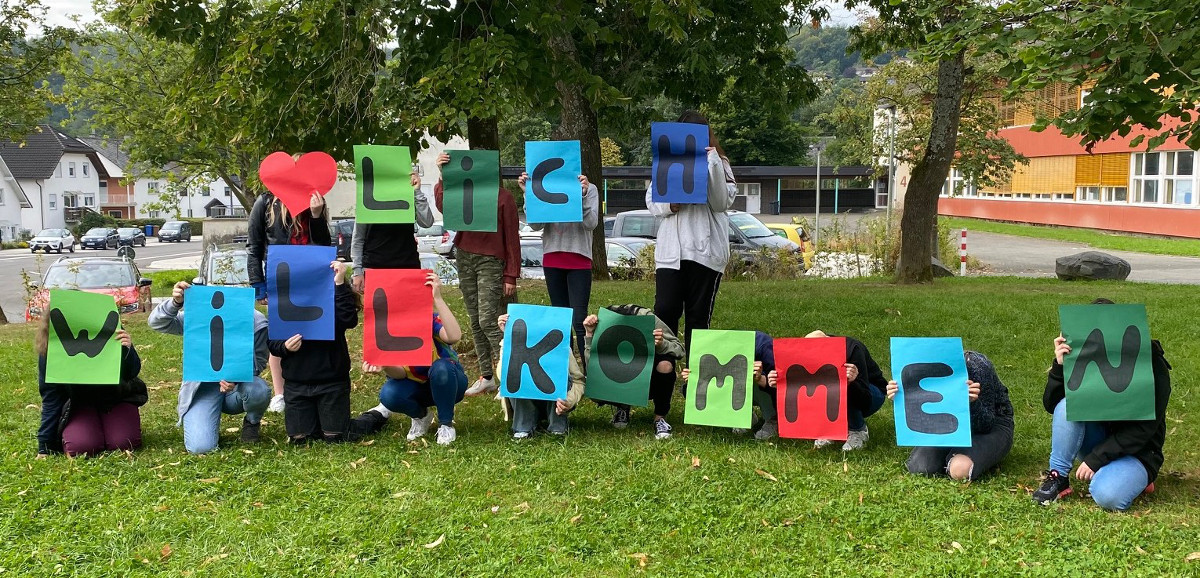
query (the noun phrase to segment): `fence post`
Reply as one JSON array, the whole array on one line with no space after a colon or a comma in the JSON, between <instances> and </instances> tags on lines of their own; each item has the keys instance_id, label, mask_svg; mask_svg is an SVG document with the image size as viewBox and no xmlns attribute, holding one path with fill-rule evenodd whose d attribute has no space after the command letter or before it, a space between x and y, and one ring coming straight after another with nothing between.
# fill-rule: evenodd
<instances>
[{"instance_id":1,"label":"fence post","mask_svg":"<svg viewBox=\"0 0 1200 578\"><path fill-rule=\"evenodd\" d=\"M962 227L961 232L960 255L960 265L959 276L966 276L967 264L967 229Z\"/></svg>"}]
</instances>

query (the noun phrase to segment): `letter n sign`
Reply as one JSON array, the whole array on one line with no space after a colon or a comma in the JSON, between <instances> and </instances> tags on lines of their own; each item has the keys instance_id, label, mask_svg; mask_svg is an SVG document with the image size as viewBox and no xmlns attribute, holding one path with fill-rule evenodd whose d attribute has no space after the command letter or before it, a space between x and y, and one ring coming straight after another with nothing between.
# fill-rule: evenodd
<instances>
[{"instance_id":1,"label":"letter n sign","mask_svg":"<svg viewBox=\"0 0 1200 578\"><path fill-rule=\"evenodd\" d=\"M709 144L708 126L694 123L652 123L651 131L652 167L652 202L702 204L708 201L708 169L706 148Z\"/></svg>"},{"instance_id":2,"label":"letter n sign","mask_svg":"<svg viewBox=\"0 0 1200 578\"><path fill-rule=\"evenodd\" d=\"M898 383L899 389L894 401L894 417L898 446L967 447L971 446L971 433L967 381L968 377L961 338L913 338L893 337L891 341L892 372Z\"/></svg>"},{"instance_id":3,"label":"letter n sign","mask_svg":"<svg viewBox=\"0 0 1200 578\"><path fill-rule=\"evenodd\" d=\"M750 428L753 420L752 397L752 382L755 335L753 331L695 330L692 335L691 356L689 363L690 374L687 386L684 422L688 424L735 428Z\"/></svg>"},{"instance_id":4,"label":"letter n sign","mask_svg":"<svg viewBox=\"0 0 1200 578\"><path fill-rule=\"evenodd\" d=\"M330 266L336 255L336 248L307 245L274 245L268 247L266 274L268 297L268 333L271 340L285 340L297 334L308 340L334 340L334 278Z\"/></svg>"},{"instance_id":5,"label":"letter n sign","mask_svg":"<svg viewBox=\"0 0 1200 578\"><path fill-rule=\"evenodd\" d=\"M841 337L821 338L794 338L774 340L774 350L778 379L777 399L779 435L785 438L846 440L848 436L847 413L847 378L844 367L847 352L845 338Z\"/></svg>"},{"instance_id":6,"label":"letter n sign","mask_svg":"<svg viewBox=\"0 0 1200 578\"><path fill-rule=\"evenodd\" d=\"M1060 319L1062 332L1072 350L1063 360L1067 419L1073 421L1124 421L1151 420L1155 418L1155 392L1151 340L1145 305L1060 305Z\"/></svg>"},{"instance_id":7,"label":"letter n sign","mask_svg":"<svg viewBox=\"0 0 1200 578\"><path fill-rule=\"evenodd\" d=\"M254 292L253 288L233 287L193 286L186 290L184 316L183 381L213 382L224 380L231 382L248 382L254 380Z\"/></svg>"},{"instance_id":8,"label":"letter n sign","mask_svg":"<svg viewBox=\"0 0 1200 578\"><path fill-rule=\"evenodd\" d=\"M415 219L415 195L411 180L412 158L408 147L379 145L354 145L357 193L356 221L360 223L413 223Z\"/></svg>"},{"instance_id":9,"label":"letter n sign","mask_svg":"<svg viewBox=\"0 0 1200 578\"><path fill-rule=\"evenodd\" d=\"M380 366L429 366L432 361L432 325L433 305L431 288L424 286L428 270L380 269L367 269L365 275L365 303L363 352L365 362Z\"/></svg>"},{"instance_id":10,"label":"letter n sign","mask_svg":"<svg viewBox=\"0 0 1200 578\"><path fill-rule=\"evenodd\" d=\"M572 310L568 308L513 304L508 307L508 319L504 332L504 343L500 371L500 394L504 397L519 399L548 400L565 399L567 391L569 358L572 354L570 348L570 332L572 328Z\"/></svg>"}]
</instances>

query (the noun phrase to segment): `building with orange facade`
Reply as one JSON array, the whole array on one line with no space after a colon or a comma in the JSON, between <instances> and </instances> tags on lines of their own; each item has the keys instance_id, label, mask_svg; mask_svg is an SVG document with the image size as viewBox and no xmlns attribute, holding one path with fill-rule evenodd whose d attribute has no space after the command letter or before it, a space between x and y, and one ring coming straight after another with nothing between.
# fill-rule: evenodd
<instances>
[{"instance_id":1,"label":"building with orange facade","mask_svg":"<svg viewBox=\"0 0 1200 578\"><path fill-rule=\"evenodd\" d=\"M1115 134L1086 151L1077 137L1066 136L1052 126L1039 133L1031 129L1037 107L1052 114L1067 107L1078 108L1086 98L1087 92L1060 86L1050 86L1034 95L1033 108L1009 106L1001 110L1009 126L999 132L1030 163L1016 167L1009 181L1000 187L976 187L962 181L962 176L953 170L939 202L939 213L943 215L1171 236L1200 238L1200 191L1198 154L1174 137L1150 152L1146 141L1159 132L1136 126L1126 137ZM1177 119L1163 118L1164 130L1180 124ZM1140 135L1146 136L1136 147L1130 144Z\"/></svg>"}]
</instances>

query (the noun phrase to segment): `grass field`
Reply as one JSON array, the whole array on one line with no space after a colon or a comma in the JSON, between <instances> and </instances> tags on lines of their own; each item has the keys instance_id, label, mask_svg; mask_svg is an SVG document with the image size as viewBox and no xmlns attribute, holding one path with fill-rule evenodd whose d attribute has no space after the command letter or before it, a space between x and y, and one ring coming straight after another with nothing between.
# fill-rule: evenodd
<instances>
[{"instance_id":1,"label":"grass field","mask_svg":"<svg viewBox=\"0 0 1200 578\"><path fill-rule=\"evenodd\" d=\"M1177 256L1200 257L1200 240L1145 236L1122 233L1111 233L1097 230L1066 227L1044 226L954 217L938 217L941 221L949 224L952 231L965 228L969 230L1080 243L1089 245L1095 249L1127 251Z\"/></svg>"},{"instance_id":2,"label":"grass field","mask_svg":"<svg viewBox=\"0 0 1200 578\"><path fill-rule=\"evenodd\" d=\"M995 474L971 485L905 474L906 449L896 447L890 405L868 420L872 436L864 451L813 450L810 442L786 440L765 444L718 429L683 426L679 397L670 417L677 435L662 443L650 436L650 411L638 410L628 431L610 429L609 412L586 401L573 416L571 436L512 443L495 401L473 398L458 407L458 441L450 448L404 441L408 419L395 419L378 437L356 445L286 447L281 417L269 413L260 445L237 443L238 418L225 418L222 451L203 457L185 455L175 419L181 340L149 332L143 314L126 319L145 362L142 375L153 390L143 413L145 449L87 460L33 460L39 410L31 326L0 327L0 454L0 510L0 571L15 576L463 576L756 575L1197 575L1200 563L1186 561L1200 546L1200 431L1194 426L1200 339L1194 324L1200 313L1195 287L995 278L942 280L934 287L900 287L877 281L726 282L718 296L714 327L765 330L777 336L800 336L815 328L860 337L887 372L889 336L962 336L967 347L989 355L1012 394L1017 422L1015 449ZM1162 340L1174 369L1165 464L1155 495L1138 499L1128 514L1106 513L1078 496L1052 507L1033 506L1028 494L1047 458L1050 418L1039 404L1061 303L1085 303L1098 296L1148 304L1152 334ZM652 284L628 282L596 284L591 303L651 302ZM354 411L374 406L380 380L354 374ZM547 302L543 288L524 287L522 302Z\"/></svg>"}]
</instances>

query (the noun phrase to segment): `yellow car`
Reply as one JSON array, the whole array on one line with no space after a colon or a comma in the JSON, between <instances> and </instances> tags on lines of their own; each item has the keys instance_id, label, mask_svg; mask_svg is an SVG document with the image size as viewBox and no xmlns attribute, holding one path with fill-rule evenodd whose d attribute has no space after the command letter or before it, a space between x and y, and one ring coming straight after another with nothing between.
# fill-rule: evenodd
<instances>
[{"instance_id":1,"label":"yellow car","mask_svg":"<svg viewBox=\"0 0 1200 578\"><path fill-rule=\"evenodd\" d=\"M811 268L813 256L815 252L813 245L808 234L801 225L785 223L765 223L766 227L771 230L774 234L792 241L801 247L806 269Z\"/></svg>"}]
</instances>

